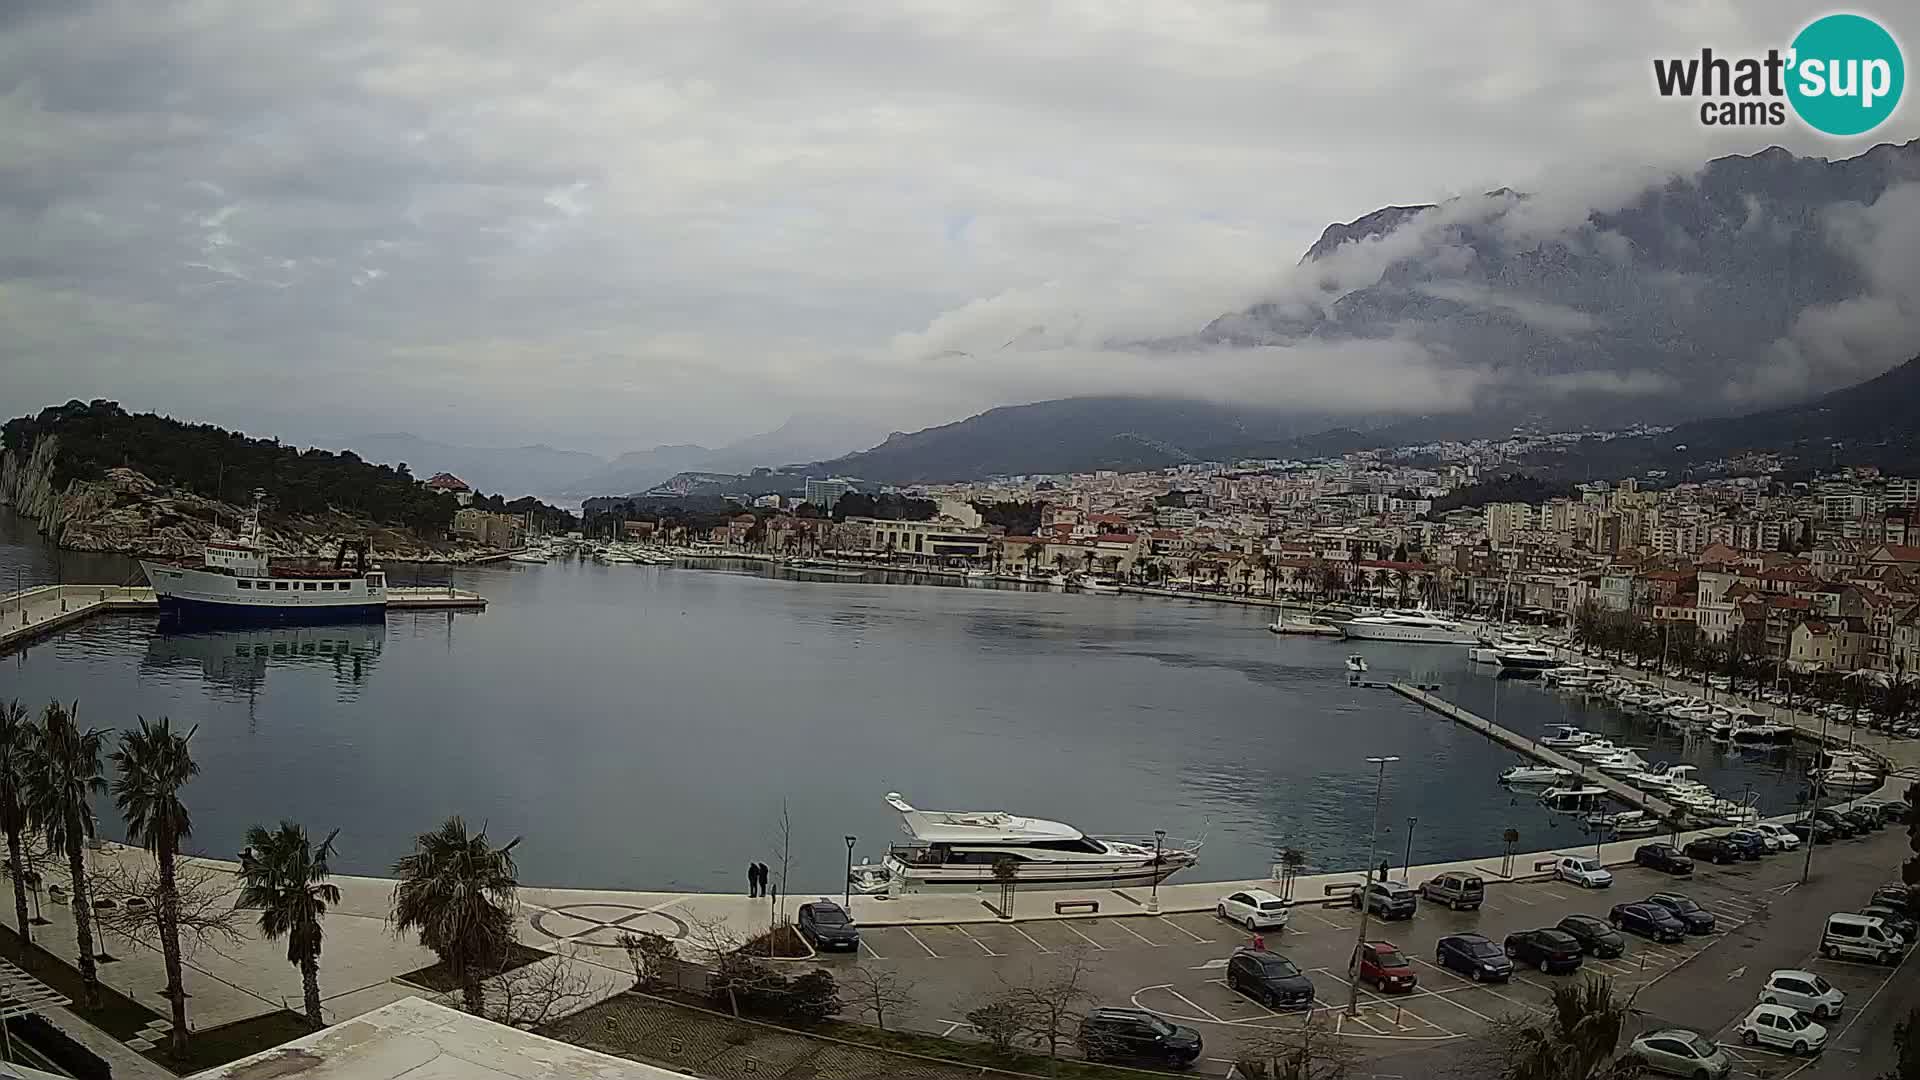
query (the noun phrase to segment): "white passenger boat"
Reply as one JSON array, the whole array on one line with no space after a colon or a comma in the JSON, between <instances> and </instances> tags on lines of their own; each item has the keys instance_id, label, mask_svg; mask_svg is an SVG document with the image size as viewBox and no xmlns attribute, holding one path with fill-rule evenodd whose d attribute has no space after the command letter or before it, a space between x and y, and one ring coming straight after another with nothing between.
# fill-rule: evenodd
<instances>
[{"instance_id":1,"label":"white passenger boat","mask_svg":"<svg viewBox=\"0 0 1920 1080\"><path fill-rule=\"evenodd\" d=\"M371 567L365 543L343 542L330 565L324 560L271 557L264 549L259 522L261 494L256 493L255 503L243 521L238 539L206 542L202 565L194 566L144 559L139 562L154 591L161 611L185 619L199 619L211 622L260 622L329 621L383 617L388 599L385 573ZM355 556L352 568L345 565L350 551Z\"/></svg>"},{"instance_id":2,"label":"white passenger boat","mask_svg":"<svg viewBox=\"0 0 1920 1080\"><path fill-rule=\"evenodd\" d=\"M1500 783L1521 785L1532 784L1558 784L1572 778L1574 774L1569 770L1545 765L1516 765L1505 770L1499 777Z\"/></svg>"},{"instance_id":3,"label":"white passenger boat","mask_svg":"<svg viewBox=\"0 0 1920 1080\"><path fill-rule=\"evenodd\" d=\"M1364 673L1369 670L1364 656L1360 654L1352 654L1347 657L1345 663L1346 669L1353 673Z\"/></svg>"},{"instance_id":4,"label":"white passenger boat","mask_svg":"<svg viewBox=\"0 0 1920 1080\"><path fill-rule=\"evenodd\" d=\"M1163 840L1158 856L1150 837L1145 844L1129 839L1090 837L1068 824L996 811L933 811L914 808L898 793L888 793L886 802L903 816L902 828L914 842L892 847L882 864L890 876L889 892L896 895L933 889L992 889L1001 885L995 865L1011 865L1013 885L1030 889L1146 886L1196 863L1198 843Z\"/></svg>"},{"instance_id":5,"label":"white passenger boat","mask_svg":"<svg viewBox=\"0 0 1920 1080\"><path fill-rule=\"evenodd\" d=\"M1479 640L1466 624L1420 610L1395 610L1359 616L1339 625L1343 634L1350 639L1390 641L1406 643L1472 645Z\"/></svg>"}]
</instances>

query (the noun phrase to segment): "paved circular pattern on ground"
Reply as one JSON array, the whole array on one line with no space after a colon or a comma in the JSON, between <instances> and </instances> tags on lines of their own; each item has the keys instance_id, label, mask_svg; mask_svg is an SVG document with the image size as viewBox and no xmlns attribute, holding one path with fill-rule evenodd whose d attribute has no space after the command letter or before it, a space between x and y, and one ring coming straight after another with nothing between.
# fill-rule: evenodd
<instances>
[{"instance_id":1,"label":"paved circular pattern on ground","mask_svg":"<svg viewBox=\"0 0 1920 1080\"><path fill-rule=\"evenodd\" d=\"M690 929L683 920L665 912L612 903L584 903L541 909L529 921L535 929L553 939L605 948L621 948L618 939L622 933L655 932L673 941L687 938Z\"/></svg>"}]
</instances>

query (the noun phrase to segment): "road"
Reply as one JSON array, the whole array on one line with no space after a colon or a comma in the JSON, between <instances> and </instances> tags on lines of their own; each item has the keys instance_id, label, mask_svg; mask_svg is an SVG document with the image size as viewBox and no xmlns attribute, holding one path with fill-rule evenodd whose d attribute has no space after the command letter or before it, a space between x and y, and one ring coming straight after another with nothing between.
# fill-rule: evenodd
<instances>
[{"instance_id":1,"label":"road","mask_svg":"<svg viewBox=\"0 0 1920 1080\"><path fill-rule=\"evenodd\" d=\"M1818 847L1811 881L1800 885L1803 855L1796 852L1724 867L1702 865L1690 880L1638 868L1617 869L1613 887L1596 891L1553 882L1490 885L1483 910L1457 913L1426 904L1413 919L1385 924L1372 920L1368 937L1393 941L1410 957L1420 981L1413 993L1385 997L1362 985L1357 1010L1349 1016L1346 970L1359 925L1353 910L1302 904L1287 931L1267 933L1267 946L1285 953L1314 979L1318 999L1314 1014L1361 1048L1378 1077L1431 1075L1466 1049L1473 1035L1548 1003L1553 986L1570 978L1522 970L1508 985L1480 985L1433 965L1434 944L1444 934L1473 931L1499 941L1514 931L1552 925L1574 911L1605 916L1612 905L1664 890L1684 892L1717 915L1717 931L1670 945L1630 937L1626 955L1613 961L1587 960L1584 971L1610 976L1621 992L1636 994L1637 1030L1684 1025L1723 1038L1757 998L1759 984L1777 967L1806 967L1822 973L1862 1006L1840 1021L1833 1051L1812 1066L1730 1043L1743 1075L1780 1077L1802 1068L1809 1079L1855 1071L1888 1041L1886 1024L1858 1018L1908 1006L1920 993L1907 988L1876 997L1892 973L1885 967L1829 962L1814 954L1826 914L1863 905L1877 884L1893 878L1907 850L1903 830L1893 826L1863 838ZM1224 1075L1240 1041L1302 1023L1302 1013L1276 1014L1224 987L1225 960L1251 935L1208 914L1187 914L989 924L867 928L858 956L822 957L829 968L868 965L899 971L916 982L913 1027L965 1038L969 1006L1001 983L1046 974L1074 956L1084 957L1096 1003L1145 1007L1202 1031L1207 1045L1200 1071Z\"/></svg>"}]
</instances>

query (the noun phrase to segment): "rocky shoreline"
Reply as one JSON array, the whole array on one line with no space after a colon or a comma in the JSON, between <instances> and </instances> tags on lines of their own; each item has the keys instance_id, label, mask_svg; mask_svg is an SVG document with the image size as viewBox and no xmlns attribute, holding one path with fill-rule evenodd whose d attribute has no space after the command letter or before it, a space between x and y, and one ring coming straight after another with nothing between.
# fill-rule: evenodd
<instances>
[{"instance_id":1,"label":"rocky shoreline","mask_svg":"<svg viewBox=\"0 0 1920 1080\"><path fill-rule=\"evenodd\" d=\"M31 454L0 453L0 503L34 520L45 539L62 550L156 558L199 558L207 540L232 533L247 508L160 485L132 467L113 468L100 481L73 480L58 491L52 479L58 447L57 436L38 439ZM407 529L382 525L349 514L277 515L262 515L262 540L272 554L287 556L332 556L342 540L365 539L376 557L400 563L461 564L492 560L503 553L497 549L461 541L426 540Z\"/></svg>"}]
</instances>

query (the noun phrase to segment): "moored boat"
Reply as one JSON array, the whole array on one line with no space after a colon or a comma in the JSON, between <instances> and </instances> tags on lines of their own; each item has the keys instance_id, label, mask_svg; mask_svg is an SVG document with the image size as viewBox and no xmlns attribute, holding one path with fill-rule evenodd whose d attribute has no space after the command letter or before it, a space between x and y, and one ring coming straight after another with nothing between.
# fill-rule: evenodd
<instances>
[{"instance_id":1,"label":"moored boat","mask_svg":"<svg viewBox=\"0 0 1920 1080\"><path fill-rule=\"evenodd\" d=\"M163 612L180 618L220 622L332 621L384 617L387 599L386 574L370 564L365 543L342 542L330 564L324 560L274 557L265 550L259 524L260 494L244 520L238 539L208 541L203 552L203 565L193 566L146 559L139 560ZM354 558L352 567L346 564L350 552Z\"/></svg>"},{"instance_id":2,"label":"moored boat","mask_svg":"<svg viewBox=\"0 0 1920 1080\"><path fill-rule=\"evenodd\" d=\"M882 864L890 876L889 891L895 895L932 889L990 889L1006 883L1027 889L1147 886L1195 864L1199 843L1163 840L1158 848L1129 839L1092 837L1065 823L992 811L935 811L915 809L898 793L888 793L885 801L902 816L902 827L914 842L892 847ZM1012 877L1004 880L996 874L996 866L1012 866Z\"/></svg>"}]
</instances>

